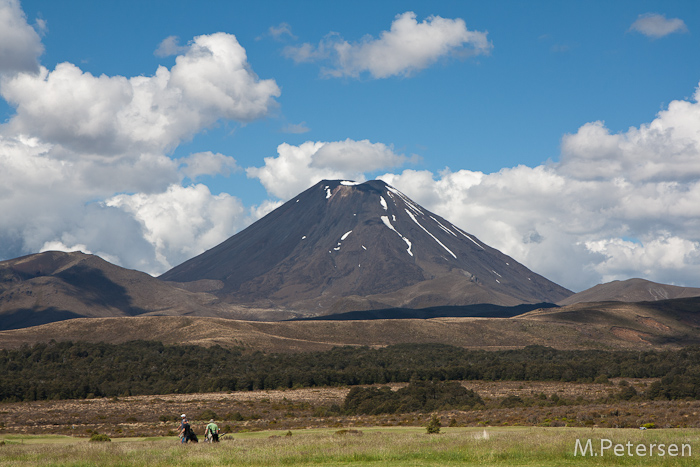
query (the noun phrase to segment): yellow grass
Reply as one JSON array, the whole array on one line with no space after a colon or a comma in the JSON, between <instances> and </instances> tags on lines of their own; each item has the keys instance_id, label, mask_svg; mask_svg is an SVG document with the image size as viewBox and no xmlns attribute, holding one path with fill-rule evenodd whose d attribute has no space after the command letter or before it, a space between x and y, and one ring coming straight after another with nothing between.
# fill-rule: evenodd
<instances>
[{"instance_id":1,"label":"yellow grass","mask_svg":"<svg viewBox=\"0 0 700 467\"><path fill-rule=\"evenodd\" d=\"M686 466L697 465L700 454L700 429L637 430L573 428L516 427L506 428L442 428L440 435L426 435L425 429L417 427L375 427L362 429L360 433L339 434L333 429L294 430L291 436L285 436L287 431L243 433L213 445L203 443L182 445L174 437L149 439L129 438L115 439L110 443L90 443L84 438L45 436L0 436L0 466L27 466L31 465L74 466L100 465L109 466L277 466L281 465L304 466L506 466L621 465ZM612 443L657 444L689 444L692 449L692 456L614 456L612 449L603 456L574 456L576 439L593 441L594 446L600 446L600 439L610 439Z\"/></svg>"}]
</instances>

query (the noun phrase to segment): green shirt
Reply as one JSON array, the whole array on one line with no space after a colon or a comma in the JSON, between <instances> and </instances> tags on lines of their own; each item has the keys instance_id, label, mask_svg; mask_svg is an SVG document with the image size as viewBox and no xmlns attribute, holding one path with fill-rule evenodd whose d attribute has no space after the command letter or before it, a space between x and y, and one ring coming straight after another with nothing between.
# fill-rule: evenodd
<instances>
[{"instance_id":1,"label":"green shirt","mask_svg":"<svg viewBox=\"0 0 700 467\"><path fill-rule=\"evenodd\" d=\"M207 430L211 433L218 433L219 429L217 425L216 424L212 422L213 423L209 423L206 427L206 431Z\"/></svg>"}]
</instances>

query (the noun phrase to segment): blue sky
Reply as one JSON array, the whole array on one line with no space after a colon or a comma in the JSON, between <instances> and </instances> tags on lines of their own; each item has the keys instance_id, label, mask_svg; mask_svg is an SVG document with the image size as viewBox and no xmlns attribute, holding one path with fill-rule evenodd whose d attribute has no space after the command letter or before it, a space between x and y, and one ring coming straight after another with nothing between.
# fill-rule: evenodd
<instances>
[{"instance_id":1,"label":"blue sky","mask_svg":"<svg viewBox=\"0 0 700 467\"><path fill-rule=\"evenodd\" d=\"M0 1L0 74L0 180L6 188L0 190L0 260L48 249L79 249L97 254L120 265L158 274L229 237L280 203L324 177L386 180L420 203L545 276L576 291L604 281L636 277L700 288L700 202L700 120L696 93L700 79L700 3L693 1L296 2L174 1Z\"/></svg>"}]
</instances>

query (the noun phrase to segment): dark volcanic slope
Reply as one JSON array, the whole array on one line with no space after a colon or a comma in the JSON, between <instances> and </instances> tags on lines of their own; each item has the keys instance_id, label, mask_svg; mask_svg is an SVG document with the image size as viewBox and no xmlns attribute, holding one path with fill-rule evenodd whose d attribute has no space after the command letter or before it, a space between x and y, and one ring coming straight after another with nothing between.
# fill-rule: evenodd
<instances>
[{"instance_id":1,"label":"dark volcanic slope","mask_svg":"<svg viewBox=\"0 0 700 467\"><path fill-rule=\"evenodd\" d=\"M160 277L164 281L187 282L207 279L223 282L223 287L213 292L227 302L265 307L285 307L313 315L356 310L396 307L418 308L483 303L511 306L523 303L556 302L570 296L571 292L540 276L442 218L419 206L397 190L381 181L376 180L360 184L342 181L323 181L307 190L241 232L214 248L174 268Z\"/></svg>"},{"instance_id":2,"label":"dark volcanic slope","mask_svg":"<svg viewBox=\"0 0 700 467\"><path fill-rule=\"evenodd\" d=\"M623 281L615 281L597 285L591 288L568 297L557 303L560 305L569 305L584 302L593 302L612 301L631 302L654 301L683 298L696 297L700 296L700 288L681 287L656 283L642 279L631 279Z\"/></svg>"},{"instance_id":3,"label":"dark volcanic slope","mask_svg":"<svg viewBox=\"0 0 700 467\"><path fill-rule=\"evenodd\" d=\"M145 273L122 268L105 261L98 257L77 252L69 253L51 251L0 262L0 329L14 329L74 318L91 317L132 316L146 314L196 314L213 316L206 306L207 298L210 303L215 297L191 293L169 285Z\"/></svg>"}]
</instances>

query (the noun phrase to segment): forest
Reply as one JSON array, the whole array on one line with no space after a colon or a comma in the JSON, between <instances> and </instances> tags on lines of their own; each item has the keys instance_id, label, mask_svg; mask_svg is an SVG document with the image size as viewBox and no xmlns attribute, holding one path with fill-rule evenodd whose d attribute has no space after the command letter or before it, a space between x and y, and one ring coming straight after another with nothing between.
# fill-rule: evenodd
<instances>
[{"instance_id":1,"label":"forest","mask_svg":"<svg viewBox=\"0 0 700 467\"><path fill-rule=\"evenodd\" d=\"M402 344L376 349L365 347L340 347L322 352L282 354L245 351L241 348L228 349L218 346L166 345L157 342L137 341L119 344L52 341L12 350L0 350L0 402L58 399L76 399L118 396L334 386L355 386L398 382L479 380L506 381L606 382L611 378L659 378L642 393L629 395L655 400L700 399L700 346L671 351L643 351L561 350L540 346L529 346L522 349L494 351L472 350L440 344Z\"/></svg>"}]
</instances>

